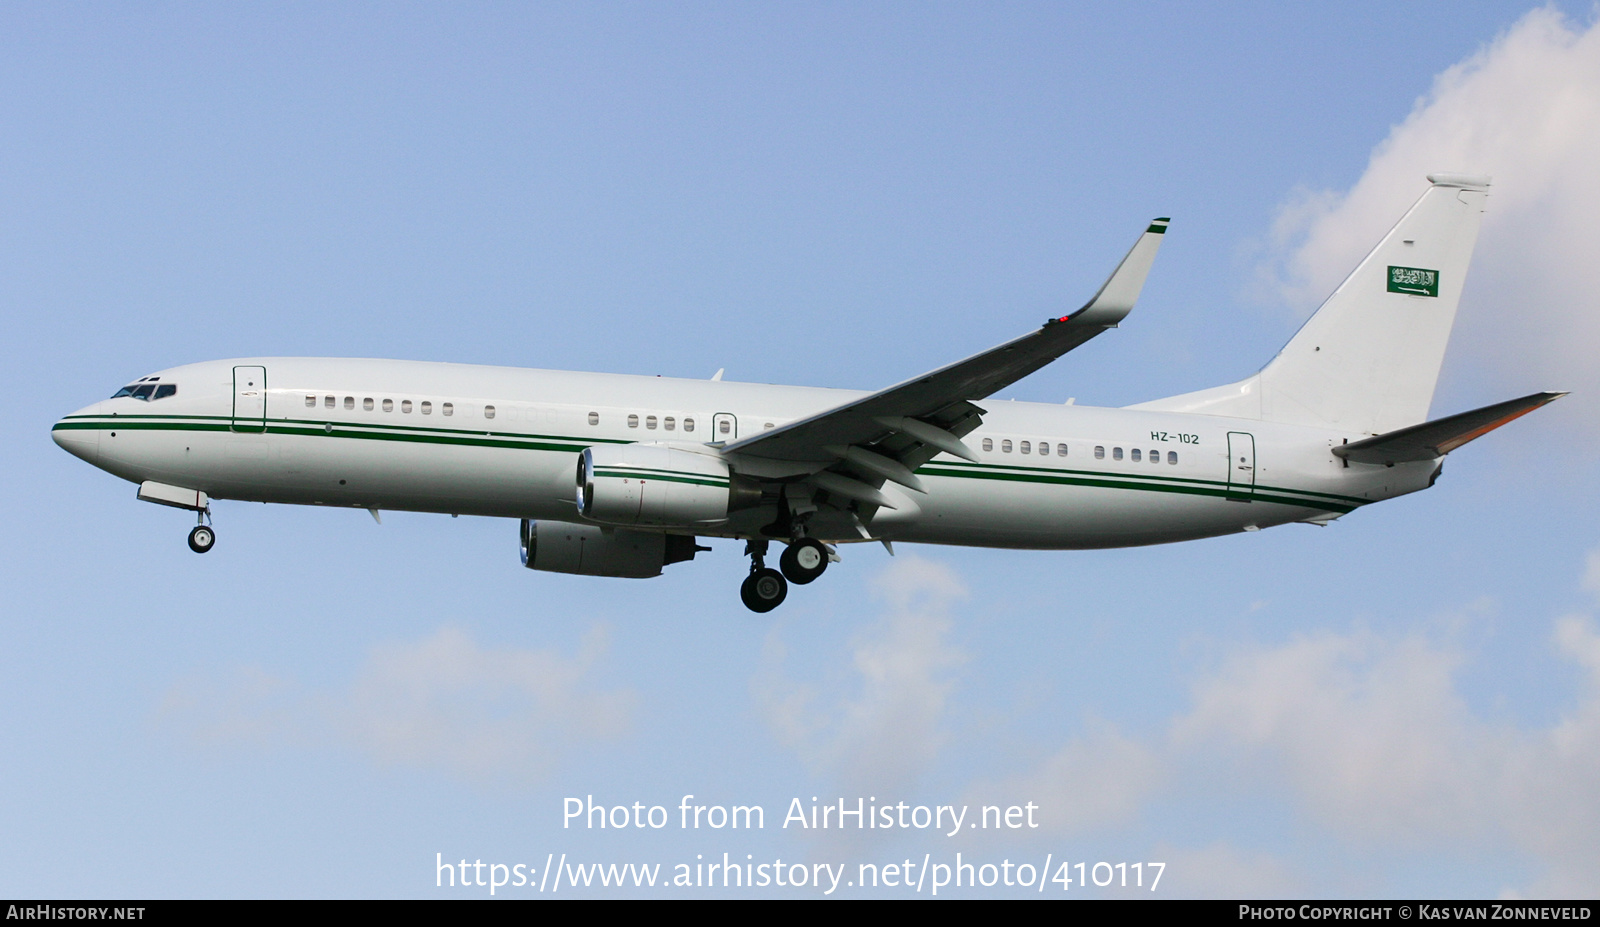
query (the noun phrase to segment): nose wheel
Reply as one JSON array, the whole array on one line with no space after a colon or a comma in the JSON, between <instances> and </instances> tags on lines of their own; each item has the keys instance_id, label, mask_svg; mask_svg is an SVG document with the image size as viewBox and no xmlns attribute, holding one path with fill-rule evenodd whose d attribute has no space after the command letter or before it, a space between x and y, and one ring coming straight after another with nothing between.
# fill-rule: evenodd
<instances>
[{"instance_id":1,"label":"nose wheel","mask_svg":"<svg viewBox=\"0 0 1600 927\"><path fill-rule=\"evenodd\" d=\"M209 551L214 545L216 538L214 529L206 523L210 520L210 509L208 504L204 508L197 510L197 525L188 535L188 545L192 551L203 554Z\"/></svg>"},{"instance_id":2,"label":"nose wheel","mask_svg":"<svg viewBox=\"0 0 1600 927\"><path fill-rule=\"evenodd\" d=\"M188 542L190 549L197 553L206 553L213 547L216 537L213 529L209 526L201 525L196 527L189 533Z\"/></svg>"}]
</instances>

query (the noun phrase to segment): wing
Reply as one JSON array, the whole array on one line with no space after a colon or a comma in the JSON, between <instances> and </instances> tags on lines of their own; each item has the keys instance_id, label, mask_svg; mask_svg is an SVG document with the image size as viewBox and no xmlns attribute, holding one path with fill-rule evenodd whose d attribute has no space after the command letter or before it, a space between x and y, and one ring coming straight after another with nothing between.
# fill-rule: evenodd
<instances>
[{"instance_id":1,"label":"wing","mask_svg":"<svg viewBox=\"0 0 1600 927\"><path fill-rule=\"evenodd\" d=\"M983 410L973 404L1048 364L1121 321L1133 309L1170 220L1163 218L1153 221L1097 293L1084 307L1064 317L1049 320L1038 330L978 354L862 398L726 446L724 454L770 472L781 473L780 462L793 465L794 472L828 493L871 505L893 505L877 488L886 479L923 491L912 471L942 451L973 460L977 457L960 439L980 425Z\"/></svg>"}]
</instances>

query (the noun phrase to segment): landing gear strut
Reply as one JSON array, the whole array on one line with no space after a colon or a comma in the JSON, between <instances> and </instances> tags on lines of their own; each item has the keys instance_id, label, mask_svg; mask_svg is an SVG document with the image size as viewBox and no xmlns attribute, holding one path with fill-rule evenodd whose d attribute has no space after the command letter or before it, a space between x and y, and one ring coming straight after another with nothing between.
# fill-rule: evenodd
<instances>
[{"instance_id":1,"label":"landing gear strut","mask_svg":"<svg viewBox=\"0 0 1600 927\"><path fill-rule=\"evenodd\" d=\"M765 566L764 560L769 542L762 540L749 540L746 546L746 554L752 558L751 572L740 588L741 598L746 607L757 613L764 613L772 610L783 602L787 594L787 583L782 573Z\"/></svg>"},{"instance_id":2,"label":"landing gear strut","mask_svg":"<svg viewBox=\"0 0 1600 927\"><path fill-rule=\"evenodd\" d=\"M205 523L209 520L209 506L197 512L199 524L190 533L188 537L188 545L192 551L203 554L209 551L214 545L216 538L214 529Z\"/></svg>"}]
</instances>

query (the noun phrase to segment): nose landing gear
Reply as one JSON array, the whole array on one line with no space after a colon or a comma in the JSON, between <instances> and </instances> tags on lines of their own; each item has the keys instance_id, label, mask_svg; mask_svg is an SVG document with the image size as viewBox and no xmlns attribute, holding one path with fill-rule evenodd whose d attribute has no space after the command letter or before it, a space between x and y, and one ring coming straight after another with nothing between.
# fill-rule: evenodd
<instances>
[{"instance_id":1,"label":"nose landing gear","mask_svg":"<svg viewBox=\"0 0 1600 927\"><path fill-rule=\"evenodd\" d=\"M195 553L206 553L211 549L215 542L214 530L207 526L202 525L194 528L188 536L188 545Z\"/></svg>"},{"instance_id":2,"label":"nose landing gear","mask_svg":"<svg viewBox=\"0 0 1600 927\"><path fill-rule=\"evenodd\" d=\"M197 517L199 523L188 535L188 545L192 551L203 554L209 551L215 543L216 536L213 528L205 523L209 520L209 505L204 509L198 510Z\"/></svg>"}]
</instances>

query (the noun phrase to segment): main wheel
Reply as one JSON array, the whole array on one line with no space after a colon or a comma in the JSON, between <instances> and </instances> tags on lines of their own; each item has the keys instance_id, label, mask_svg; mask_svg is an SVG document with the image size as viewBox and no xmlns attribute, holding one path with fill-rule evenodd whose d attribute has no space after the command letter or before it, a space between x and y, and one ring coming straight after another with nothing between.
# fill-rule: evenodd
<instances>
[{"instance_id":1,"label":"main wheel","mask_svg":"<svg viewBox=\"0 0 1600 927\"><path fill-rule=\"evenodd\" d=\"M768 568L762 568L751 573L741 586L740 592L743 603L751 610L758 613L764 613L772 610L783 602L787 594L787 582L779 571Z\"/></svg>"},{"instance_id":2,"label":"main wheel","mask_svg":"<svg viewBox=\"0 0 1600 927\"><path fill-rule=\"evenodd\" d=\"M791 582L802 585L810 583L822 575L829 563L829 553L824 543L812 538L804 538L786 547L780 557L779 565L784 576Z\"/></svg>"},{"instance_id":3,"label":"main wheel","mask_svg":"<svg viewBox=\"0 0 1600 927\"><path fill-rule=\"evenodd\" d=\"M215 535L213 529L204 525L193 528L188 537L188 545L195 553L204 553L210 550L215 542Z\"/></svg>"}]
</instances>

